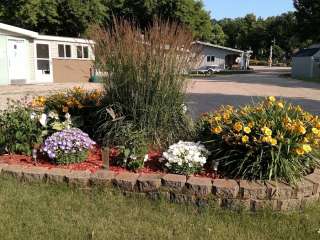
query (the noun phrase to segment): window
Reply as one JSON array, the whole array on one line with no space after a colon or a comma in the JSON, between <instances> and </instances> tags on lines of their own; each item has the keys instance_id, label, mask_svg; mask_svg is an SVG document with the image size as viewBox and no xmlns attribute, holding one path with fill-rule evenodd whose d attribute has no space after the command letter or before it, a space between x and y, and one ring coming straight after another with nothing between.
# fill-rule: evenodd
<instances>
[{"instance_id":1,"label":"window","mask_svg":"<svg viewBox=\"0 0 320 240\"><path fill-rule=\"evenodd\" d=\"M89 58L89 51L88 47L83 47L83 54L84 58Z\"/></svg>"},{"instance_id":2,"label":"window","mask_svg":"<svg viewBox=\"0 0 320 240\"><path fill-rule=\"evenodd\" d=\"M58 47L58 53L60 58L64 58L65 56L65 50L64 45L59 44Z\"/></svg>"},{"instance_id":3,"label":"window","mask_svg":"<svg viewBox=\"0 0 320 240\"><path fill-rule=\"evenodd\" d=\"M47 58L45 59L49 58L49 45L47 44L38 44L36 45L37 53L37 58Z\"/></svg>"},{"instance_id":4,"label":"window","mask_svg":"<svg viewBox=\"0 0 320 240\"><path fill-rule=\"evenodd\" d=\"M49 75L50 73L50 67L49 50L49 45L47 44L36 44L36 48L37 54L36 52L37 60L37 70L41 71L43 73L41 74Z\"/></svg>"},{"instance_id":5,"label":"window","mask_svg":"<svg viewBox=\"0 0 320 240\"><path fill-rule=\"evenodd\" d=\"M82 51L82 46L77 46L77 58L83 58Z\"/></svg>"},{"instance_id":6,"label":"window","mask_svg":"<svg viewBox=\"0 0 320 240\"><path fill-rule=\"evenodd\" d=\"M65 45L65 49L66 55L67 58L71 58L71 46L69 45Z\"/></svg>"},{"instance_id":7,"label":"window","mask_svg":"<svg viewBox=\"0 0 320 240\"><path fill-rule=\"evenodd\" d=\"M83 58L88 59L89 57L89 50L88 46L77 46L77 58L81 58L81 59Z\"/></svg>"},{"instance_id":8,"label":"window","mask_svg":"<svg viewBox=\"0 0 320 240\"><path fill-rule=\"evenodd\" d=\"M70 45L58 44L58 54L60 58L71 58L71 47Z\"/></svg>"},{"instance_id":9,"label":"window","mask_svg":"<svg viewBox=\"0 0 320 240\"><path fill-rule=\"evenodd\" d=\"M214 62L215 60L215 56L207 56L207 62Z\"/></svg>"}]
</instances>

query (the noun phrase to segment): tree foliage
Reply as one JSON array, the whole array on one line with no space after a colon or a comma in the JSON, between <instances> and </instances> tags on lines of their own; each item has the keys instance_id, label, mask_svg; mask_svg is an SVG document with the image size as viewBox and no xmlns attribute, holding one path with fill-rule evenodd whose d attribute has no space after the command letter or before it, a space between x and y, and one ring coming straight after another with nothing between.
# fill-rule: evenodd
<instances>
[{"instance_id":1,"label":"tree foliage","mask_svg":"<svg viewBox=\"0 0 320 240\"><path fill-rule=\"evenodd\" d=\"M222 28L226 36L226 45L230 47L253 50L254 57L265 59L269 58L269 50L272 43L277 50L277 53L275 57L282 60L285 57L289 58L294 50L302 45L304 42L299 40L297 32L298 27L296 17L292 11L278 16L266 18L267 19L258 18L253 14L249 14L242 18L230 19L223 19L217 22Z\"/></svg>"},{"instance_id":2,"label":"tree foliage","mask_svg":"<svg viewBox=\"0 0 320 240\"><path fill-rule=\"evenodd\" d=\"M309 38L314 41L320 41L320 27L319 29L320 23L320 0L294 0L294 5L296 9L297 10L295 14L297 18L299 27L299 31L300 35L301 36L305 38Z\"/></svg>"},{"instance_id":3,"label":"tree foliage","mask_svg":"<svg viewBox=\"0 0 320 240\"><path fill-rule=\"evenodd\" d=\"M191 29L196 38L204 40L210 40L212 36L212 26L209 14L204 8L202 1L194 0L134 0L59 0L2 0L0 3L0 21L9 24L47 34L57 35L72 36L77 37L83 34L91 23L107 24L111 22L113 16L133 20L142 27L148 27L156 16L164 19L178 22L185 25Z\"/></svg>"}]
</instances>

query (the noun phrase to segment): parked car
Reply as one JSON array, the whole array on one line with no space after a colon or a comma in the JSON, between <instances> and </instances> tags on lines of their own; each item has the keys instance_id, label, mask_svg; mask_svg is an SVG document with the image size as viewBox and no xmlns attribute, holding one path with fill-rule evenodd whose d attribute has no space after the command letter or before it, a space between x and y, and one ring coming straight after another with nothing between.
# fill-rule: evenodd
<instances>
[{"instance_id":1,"label":"parked car","mask_svg":"<svg viewBox=\"0 0 320 240\"><path fill-rule=\"evenodd\" d=\"M197 69L194 69L193 68L192 73L203 74L213 74L219 72L221 72L223 70L220 66L216 65L212 65L210 66L203 66Z\"/></svg>"}]
</instances>

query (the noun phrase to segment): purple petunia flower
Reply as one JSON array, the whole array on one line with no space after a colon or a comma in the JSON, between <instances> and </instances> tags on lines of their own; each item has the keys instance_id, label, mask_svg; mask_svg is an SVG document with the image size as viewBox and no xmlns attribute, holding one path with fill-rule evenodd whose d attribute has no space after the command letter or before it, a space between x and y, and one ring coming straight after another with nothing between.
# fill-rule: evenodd
<instances>
[{"instance_id":1,"label":"purple petunia flower","mask_svg":"<svg viewBox=\"0 0 320 240\"><path fill-rule=\"evenodd\" d=\"M48 157L51 159L55 159L58 155L71 153L75 153L85 151L90 149L94 144L95 146L95 142L89 138L88 134L87 134L76 128L71 128L73 129L67 129L60 132L57 132L52 135L45 140L42 150L47 153Z\"/></svg>"}]
</instances>

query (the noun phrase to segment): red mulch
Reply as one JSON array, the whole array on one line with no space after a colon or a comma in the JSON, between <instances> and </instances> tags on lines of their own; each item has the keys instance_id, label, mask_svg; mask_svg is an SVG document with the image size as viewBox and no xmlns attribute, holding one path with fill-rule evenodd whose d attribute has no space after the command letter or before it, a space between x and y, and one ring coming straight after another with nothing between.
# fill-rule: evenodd
<instances>
[{"instance_id":1,"label":"red mulch","mask_svg":"<svg viewBox=\"0 0 320 240\"><path fill-rule=\"evenodd\" d=\"M36 164L33 160L32 157L23 155L4 155L0 156L0 163L5 163L13 165L22 165L28 167L34 166L43 167L50 169L57 168L67 169L79 171L88 170L93 173L94 173L100 169L102 169L103 163L100 148L95 148L90 151L88 158L85 162L81 163L72 164L66 165L58 165L52 162L45 156L41 154L38 154L38 158ZM137 171L139 173L163 173L161 166L158 160L161 156L161 152L151 151L149 153L149 161L145 163L145 167ZM109 170L119 173L122 172L128 172L128 170L124 168L117 166L112 165L112 157L116 154L116 150L111 150L110 156L111 160ZM204 177L217 178L218 176L211 172L200 174L195 176Z\"/></svg>"}]
</instances>

